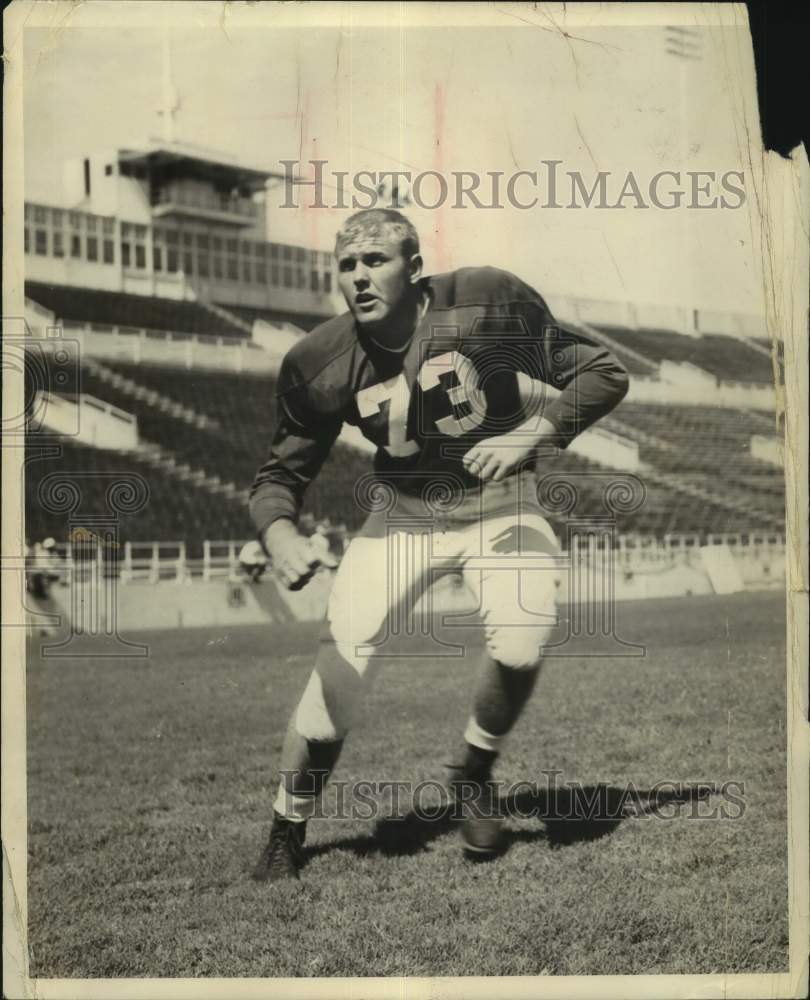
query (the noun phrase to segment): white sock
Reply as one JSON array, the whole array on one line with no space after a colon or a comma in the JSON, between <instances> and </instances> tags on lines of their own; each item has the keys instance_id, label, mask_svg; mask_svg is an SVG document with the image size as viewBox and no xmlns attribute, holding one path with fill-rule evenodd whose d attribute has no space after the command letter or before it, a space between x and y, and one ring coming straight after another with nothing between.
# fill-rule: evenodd
<instances>
[{"instance_id":1,"label":"white sock","mask_svg":"<svg viewBox=\"0 0 810 1000\"><path fill-rule=\"evenodd\" d=\"M273 806L274 811L290 821L297 822L304 822L314 814L317 804L317 798L313 796L298 796L288 793L282 783L279 787Z\"/></svg>"},{"instance_id":2,"label":"white sock","mask_svg":"<svg viewBox=\"0 0 810 1000\"><path fill-rule=\"evenodd\" d=\"M464 738L466 742L481 749L494 752L499 752L505 736L498 736L488 733L480 727L474 717L471 717L464 734Z\"/></svg>"}]
</instances>

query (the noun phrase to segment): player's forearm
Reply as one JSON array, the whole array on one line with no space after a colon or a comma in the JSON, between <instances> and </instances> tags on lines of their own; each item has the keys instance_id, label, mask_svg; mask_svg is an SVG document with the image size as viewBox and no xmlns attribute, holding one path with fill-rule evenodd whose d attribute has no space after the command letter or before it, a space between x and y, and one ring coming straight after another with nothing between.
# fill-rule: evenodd
<instances>
[{"instance_id":1,"label":"player's forearm","mask_svg":"<svg viewBox=\"0 0 810 1000\"><path fill-rule=\"evenodd\" d=\"M336 427L327 425L324 432L317 434L291 433L286 425L282 424L277 431L267 462L259 469L251 489L249 505L251 517L260 535L275 520L282 518L297 522L307 488L319 472L337 435Z\"/></svg>"},{"instance_id":2,"label":"player's forearm","mask_svg":"<svg viewBox=\"0 0 810 1000\"><path fill-rule=\"evenodd\" d=\"M611 357L609 361L589 370L584 371L571 381L555 400L546 407L543 416L555 426L561 447L565 447L579 434L613 410L621 401L628 391L629 383L627 372L621 364Z\"/></svg>"},{"instance_id":3,"label":"player's forearm","mask_svg":"<svg viewBox=\"0 0 810 1000\"><path fill-rule=\"evenodd\" d=\"M252 520L260 537L264 536L269 527L276 522L283 519L293 524L297 523L301 505L301 491L284 482L283 478L264 468L259 471L250 493L249 510Z\"/></svg>"},{"instance_id":4,"label":"player's forearm","mask_svg":"<svg viewBox=\"0 0 810 1000\"><path fill-rule=\"evenodd\" d=\"M559 444L560 432L553 422L542 416L531 415L523 423L503 436L511 442L519 441L523 442L531 449L539 447L544 444Z\"/></svg>"}]
</instances>

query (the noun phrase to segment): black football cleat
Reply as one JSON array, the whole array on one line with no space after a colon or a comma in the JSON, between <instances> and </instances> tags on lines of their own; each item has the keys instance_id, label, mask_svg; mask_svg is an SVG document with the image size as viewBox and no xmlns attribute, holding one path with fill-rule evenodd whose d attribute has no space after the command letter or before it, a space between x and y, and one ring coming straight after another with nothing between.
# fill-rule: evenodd
<instances>
[{"instance_id":1,"label":"black football cleat","mask_svg":"<svg viewBox=\"0 0 810 1000\"><path fill-rule=\"evenodd\" d=\"M462 767L451 767L451 776L447 786L453 808L453 816L460 821L460 830L465 852L471 860L489 860L502 853L505 845L504 818L496 785L489 776L469 777Z\"/></svg>"},{"instance_id":2,"label":"black football cleat","mask_svg":"<svg viewBox=\"0 0 810 1000\"><path fill-rule=\"evenodd\" d=\"M254 880L262 882L274 882L299 878L299 870L304 864L303 846L306 834L306 822L293 822L274 812L274 818L268 842L253 873Z\"/></svg>"}]
</instances>

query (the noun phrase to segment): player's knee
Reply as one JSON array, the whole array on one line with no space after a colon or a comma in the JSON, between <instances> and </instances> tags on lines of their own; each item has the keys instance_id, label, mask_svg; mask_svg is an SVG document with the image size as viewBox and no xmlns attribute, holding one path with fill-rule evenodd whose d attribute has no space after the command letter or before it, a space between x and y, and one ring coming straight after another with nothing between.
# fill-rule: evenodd
<instances>
[{"instance_id":1,"label":"player's knee","mask_svg":"<svg viewBox=\"0 0 810 1000\"><path fill-rule=\"evenodd\" d=\"M501 629L487 639L487 649L492 658L503 665L513 669L532 669L540 659L540 645L537 641L524 636L509 635L509 630Z\"/></svg>"},{"instance_id":2,"label":"player's knee","mask_svg":"<svg viewBox=\"0 0 810 1000\"><path fill-rule=\"evenodd\" d=\"M358 685L345 685L342 689L325 691L321 678L314 672L297 708L295 719L295 727L299 734L309 740L322 741L331 741L343 739L352 728L360 698L360 692L356 689Z\"/></svg>"},{"instance_id":3,"label":"player's knee","mask_svg":"<svg viewBox=\"0 0 810 1000\"><path fill-rule=\"evenodd\" d=\"M370 610L364 611L360 608L345 607L336 602L330 605L328 617L329 640L343 659L350 664L357 673L362 674L366 671L374 640L381 628L380 620L381 615Z\"/></svg>"},{"instance_id":4,"label":"player's knee","mask_svg":"<svg viewBox=\"0 0 810 1000\"><path fill-rule=\"evenodd\" d=\"M323 699L309 697L305 694L297 707L295 719L295 730L307 740L320 741L333 741L345 738L350 728L346 720L341 719L337 713L328 709Z\"/></svg>"},{"instance_id":5,"label":"player's knee","mask_svg":"<svg viewBox=\"0 0 810 1000\"><path fill-rule=\"evenodd\" d=\"M487 630L486 639L487 650L492 658L506 667L518 670L530 670L539 663L551 629L544 626L539 627L511 626Z\"/></svg>"},{"instance_id":6,"label":"player's knee","mask_svg":"<svg viewBox=\"0 0 810 1000\"><path fill-rule=\"evenodd\" d=\"M330 614L329 627L329 636L332 646L342 659L348 663L357 674L362 675L366 672L374 647L375 642L381 630L378 616L355 614L344 615L338 614Z\"/></svg>"},{"instance_id":7,"label":"player's knee","mask_svg":"<svg viewBox=\"0 0 810 1000\"><path fill-rule=\"evenodd\" d=\"M342 739L357 722L362 712L365 693L372 680L368 668L368 657L352 656L349 649L343 651L335 642L322 644L313 672L297 709L295 725L298 732L309 740L331 740Z\"/></svg>"}]
</instances>

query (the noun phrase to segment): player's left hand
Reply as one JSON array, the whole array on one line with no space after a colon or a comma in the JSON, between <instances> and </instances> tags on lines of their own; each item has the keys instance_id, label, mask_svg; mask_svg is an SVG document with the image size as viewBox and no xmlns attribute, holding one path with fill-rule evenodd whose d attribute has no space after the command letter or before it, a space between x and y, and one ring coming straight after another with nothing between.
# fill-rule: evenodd
<instances>
[{"instance_id":1,"label":"player's left hand","mask_svg":"<svg viewBox=\"0 0 810 1000\"><path fill-rule=\"evenodd\" d=\"M466 469L484 482L499 482L534 455L538 441L531 435L513 432L485 439L479 442L465 454L462 461Z\"/></svg>"}]
</instances>

